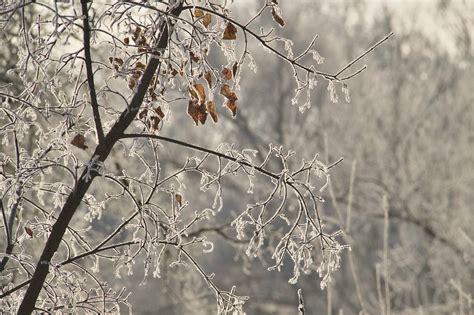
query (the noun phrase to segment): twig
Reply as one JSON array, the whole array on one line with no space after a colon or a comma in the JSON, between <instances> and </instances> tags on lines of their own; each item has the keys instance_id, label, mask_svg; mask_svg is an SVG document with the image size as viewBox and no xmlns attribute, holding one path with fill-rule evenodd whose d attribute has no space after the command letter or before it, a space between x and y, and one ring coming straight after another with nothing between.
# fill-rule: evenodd
<instances>
[{"instance_id":1,"label":"twig","mask_svg":"<svg viewBox=\"0 0 474 315\"><path fill-rule=\"evenodd\" d=\"M368 49L356 58L353 60L343 68L336 73L335 76L336 78L345 71L369 53L374 50L383 43L395 34L392 32L390 32L390 33L373 45Z\"/></svg>"},{"instance_id":2,"label":"twig","mask_svg":"<svg viewBox=\"0 0 474 315\"><path fill-rule=\"evenodd\" d=\"M300 290L299 288L297 292L298 294L298 314L301 315L305 315L305 307L302 292L301 288Z\"/></svg>"},{"instance_id":3,"label":"twig","mask_svg":"<svg viewBox=\"0 0 474 315\"><path fill-rule=\"evenodd\" d=\"M253 168L259 172L270 177L275 179L279 179L279 176L260 167L251 164L245 161L242 161L232 156L213 150L193 144L183 141L168 137L151 134L125 134L121 137L122 139L129 138L150 138L164 141L175 144L202 152L208 153L246 166Z\"/></svg>"}]
</instances>

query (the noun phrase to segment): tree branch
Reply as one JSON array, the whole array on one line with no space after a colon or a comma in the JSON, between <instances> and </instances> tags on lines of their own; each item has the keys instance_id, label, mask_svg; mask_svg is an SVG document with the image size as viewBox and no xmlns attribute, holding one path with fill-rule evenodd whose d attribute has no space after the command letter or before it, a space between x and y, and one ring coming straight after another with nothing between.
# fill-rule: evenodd
<instances>
[{"instance_id":1,"label":"tree branch","mask_svg":"<svg viewBox=\"0 0 474 315\"><path fill-rule=\"evenodd\" d=\"M9 226L6 219L6 214L3 205L3 199L0 199L0 207L2 214L5 227L5 230L7 243L6 247L5 252L7 255L3 257L0 263L0 274L4 269L8 261L9 257L13 250L13 243L11 239L11 235Z\"/></svg>"},{"instance_id":2,"label":"tree branch","mask_svg":"<svg viewBox=\"0 0 474 315\"><path fill-rule=\"evenodd\" d=\"M394 35L394 34L395 33L391 32L390 33L373 45L360 55L353 60L340 70L334 75L336 78L341 74L368 54L372 51L374 50L384 42ZM360 70L355 73L360 73L361 70ZM349 76L353 78L354 75Z\"/></svg>"},{"instance_id":3,"label":"tree branch","mask_svg":"<svg viewBox=\"0 0 474 315\"><path fill-rule=\"evenodd\" d=\"M85 62L87 74L87 80L90 92L91 104L96 131L98 139L98 143L101 144L104 140L104 134L103 130L99 111L99 107L96 90L95 91L94 75L92 67L92 61L90 49L90 37L91 31L89 23L88 8L87 9L88 0L81 0L82 15L84 16L83 21L83 38L84 52Z\"/></svg>"},{"instance_id":4,"label":"tree branch","mask_svg":"<svg viewBox=\"0 0 474 315\"><path fill-rule=\"evenodd\" d=\"M253 168L259 172L265 175L275 179L279 179L279 176L273 173L268 171L261 167L256 166L248 162L240 160L232 156L213 150L193 144L183 141L163 136L156 135L152 134L123 134L122 139L129 138L150 138L160 140L178 145L192 149L202 152L208 153L234 162L238 162L239 164Z\"/></svg>"},{"instance_id":5,"label":"tree branch","mask_svg":"<svg viewBox=\"0 0 474 315\"><path fill-rule=\"evenodd\" d=\"M311 67L305 66L297 61L302 57L291 58L285 55L278 50L268 44L268 42L261 36L248 28L248 24L244 25L223 14L202 6L193 5L191 6L184 6L182 10L193 10L198 9L215 15L234 24L240 28L246 33L250 35L277 56L293 66L314 74L319 75L328 80L345 81L359 74L367 68L366 65L352 74L342 78L339 78L340 73L341 74L368 54L395 34L391 32L349 63L336 73L334 74L323 72L316 70Z\"/></svg>"},{"instance_id":6,"label":"tree branch","mask_svg":"<svg viewBox=\"0 0 474 315\"><path fill-rule=\"evenodd\" d=\"M93 254L108 250L113 249L124 246L132 245L140 243L137 241L128 241L122 243L114 244L100 248L101 247L97 247L91 250L75 256L61 262L58 266L62 266L67 265L77 260ZM0 294L0 298L3 298L11 294L20 289L31 282L33 280L31 279L24 281L16 286L5 292ZM168 244L175 245L175 243L167 242L160 242Z\"/></svg>"},{"instance_id":7,"label":"tree branch","mask_svg":"<svg viewBox=\"0 0 474 315\"><path fill-rule=\"evenodd\" d=\"M31 314L35 308L35 304L42 288L49 270L49 265L54 254L57 250L68 226L81 201L94 179L99 173L92 167L87 167L83 172L76 184L75 188L68 197L53 227L37 265L29 286L21 303L18 314ZM103 142L98 144L89 161L88 166L93 166L105 161L109 155L114 145L121 137L126 128L130 125L136 116L146 94L149 85L160 63L160 60L152 57L147 65L136 91L128 107L120 116L109 132L105 137ZM156 45L156 49L160 50L164 49L168 46L169 30L167 20L162 20L160 27L160 37ZM182 2L170 9L170 14L177 16L182 12Z\"/></svg>"},{"instance_id":8,"label":"tree branch","mask_svg":"<svg viewBox=\"0 0 474 315\"><path fill-rule=\"evenodd\" d=\"M9 259L9 255L13 252L14 244L13 235L13 231L15 220L20 203L22 194L22 185L20 180L18 180L17 187L15 193L15 201L11 207L10 215L7 223L6 218L6 214L3 205L3 197L0 201L0 205L3 217L5 224L5 228L7 236L7 244L5 252L7 255L3 257L0 263L0 274L4 270ZM15 152L16 160L16 171L19 175L21 166L20 163L20 153L17 135L15 130L14 133ZM17 179L19 176L17 174Z\"/></svg>"}]
</instances>

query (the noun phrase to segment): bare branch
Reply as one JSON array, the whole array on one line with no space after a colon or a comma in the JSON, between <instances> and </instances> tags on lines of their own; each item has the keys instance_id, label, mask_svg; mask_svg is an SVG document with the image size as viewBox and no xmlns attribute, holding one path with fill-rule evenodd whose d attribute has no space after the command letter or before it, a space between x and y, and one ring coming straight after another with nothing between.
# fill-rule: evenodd
<instances>
[{"instance_id":1,"label":"bare branch","mask_svg":"<svg viewBox=\"0 0 474 315\"><path fill-rule=\"evenodd\" d=\"M91 52L90 41L91 31L89 23L88 6L89 0L81 0L81 5L83 17L83 38L85 63L86 67L87 75L87 80L89 88L91 101L91 107L93 112L93 116L94 120L99 144L102 144L104 140L104 134L101 120L99 110L99 105L98 103L94 80L94 75L92 67L93 63L91 56Z\"/></svg>"}]
</instances>

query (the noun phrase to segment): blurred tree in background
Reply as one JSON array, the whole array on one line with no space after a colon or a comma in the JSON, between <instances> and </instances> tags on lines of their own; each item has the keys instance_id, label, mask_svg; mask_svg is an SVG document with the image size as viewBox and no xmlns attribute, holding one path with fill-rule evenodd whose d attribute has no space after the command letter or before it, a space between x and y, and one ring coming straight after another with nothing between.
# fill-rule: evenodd
<instances>
[{"instance_id":1,"label":"blurred tree in background","mask_svg":"<svg viewBox=\"0 0 474 315\"><path fill-rule=\"evenodd\" d=\"M323 69L348 60L376 38L391 29L397 36L387 44L389 48L375 51L371 58L368 71L357 79L346 82L350 90L350 105L344 102L344 91L338 90L338 103L331 102L327 83L322 83L314 91L312 108L303 116L287 105L293 97L294 83L281 75L286 66L275 59L276 67L260 67L250 82L263 82L265 88L257 87L252 93L252 84L244 87L262 115L243 113L243 118L233 123L245 132L234 137L260 143L263 147L266 142L295 147L302 154L316 150L324 153L324 161L344 156L345 161L331 173L331 183L326 193L323 211L328 221L344 230L347 243L353 249L342 257L345 262L324 299L318 292L306 303L312 311L333 313L356 314L362 310L371 314L471 314L474 289L472 259L474 252L471 223L474 219L473 207L474 163L472 128L474 115L470 79L473 75L473 5L466 1L437 1L418 3L407 1L381 3L374 1L321 2L317 7L310 1L302 2L304 14L297 8L283 6L287 16L299 16L286 27L287 36L297 41L305 35L299 30L314 29L324 35L319 40L319 53L328 59L323 65ZM264 297L276 305L292 302L281 297L290 294L268 290ZM318 279L310 277L302 279L300 286L304 292L316 286ZM271 287L286 287L282 277L279 283ZM270 94L260 92L269 89L276 91ZM280 74L275 76L275 68L279 68ZM387 236L384 251L384 232ZM384 215L384 197L387 211ZM253 127L262 126L265 131Z\"/></svg>"},{"instance_id":2,"label":"blurred tree in background","mask_svg":"<svg viewBox=\"0 0 474 315\"><path fill-rule=\"evenodd\" d=\"M274 272L290 267L291 273L285 272L288 283L297 285L300 275L318 271L322 290L332 282L333 272L340 268L341 253L348 248L337 225L326 225L320 209L323 199L320 194L329 186L330 171L343 159L322 162L317 154L299 158L293 150L270 144L258 151L225 141L214 146L210 124L226 122L226 116L239 121L245 67L256 70L253 44L258 42L261 50L282 60L291 67L283 77L292 77L296 85L292 101L302 113L311 107L311 92L320 80L328 82L332 101L337 99L337 88L342 87L347 99L349 91L345 82L363 72L351 68L393 35L389 32L335 71L319 71L323 59L315 48L317 37L310 38L305 47L293 49L291 41L275 33L286 24L277 0L262 1L260 7L244 6L254 12L234 16L227 1L118 2L110 4L81 0L48 2L4 1L0 12L4 55L1 91L0 205L3 234L0 268L2 285L0 306L4 312L68 312L118 313L137 305L140 313L145 305L128 298L134 287L162 284L171 286L145 297L153 311L207 313L244 314L245 290L238 289L239 276L214 274L215 264L228 258L225 250L216 250L215 234L231 246L245 269L255 257L262 261L262 267ZM294 311L305 312L302 291L294 291ZM248 200L235 202L243 183ZM124 283L122 278L140 275L140 283ZM218 128L224 137L229 129ZM264 26L269 15L273 24Z\"/></svg>"}]
</instances>

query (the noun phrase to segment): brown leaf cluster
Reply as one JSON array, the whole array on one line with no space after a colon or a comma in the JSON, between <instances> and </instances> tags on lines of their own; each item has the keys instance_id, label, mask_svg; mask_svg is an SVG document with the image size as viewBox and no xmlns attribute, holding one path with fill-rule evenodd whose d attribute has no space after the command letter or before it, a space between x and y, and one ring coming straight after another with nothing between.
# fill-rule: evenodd
<instances>
[{"instance_id":1,"label":"brown leaf cluster","mask_svg":"<svg viewBox=\"0 0 474 315\"><path fill-rule=\"evenodd\" d=\"M206 107L204 103L200 103L194 100L190 100L188 106L188 114L191 116L197 126L201 121L201 124L205 124L205 123L207 116L207 112Z\"/></svg>"},{"instance_id":2,"label":"brown leaf cluster","mask_svg":"<svg viewBox=\"0 0 474 315\"><path fill-rule=\"evenodd\" d=\"M201 84L197 83L192 86L189 90L191 97L191 99L188 104L188 113L194 121L197 126L199 122L204 125L207 118L208 111L207 104L212 103L212 101L206 102L206 94L205 87ZM211 115L212 119L217 123L217 113L214 105L214 109ZM209 105L212 111L212 104Z\"/></svg>"},{"instance_id":3,"label":"brown leaf cluster","mask_svg":"<svg viewBox=\"0 0 474 315\"><path fill-rule=\"evenodd\" d=\"M123 64L124 62L122 58L114 57L111 56L107 59L109 59L109 61L113 66L116 71L119 71L119 69Z\"/></svg>"},{"instance_id":4,"label":"brown leaf cluster","mask_svg":"<svg viewBox=\"0 0 474 315\"><path fill-rule=\"evenodd\" d=\"M146 67L146 65L139 61L135 64L135 66L131 74L129 75L128 80L128 87L133 90L144 71Z\"/></svg>"},{"instance_id":5,"label":"brown leaf cluster","mask_svg":"<svg viewBox=\"0 0 474 315\"><path fill-rule=\"evenodd\" d=\"M224 67L222 71L222 73L225 79L228 80L232 80L233 76L233 71L231 69Z\"/></svg>"},{"instance_id":6,"label":"brown leaf cluster","mask_svg":"<svg viewBox=\"0 0 474 315\"><path fill-rule=\"evenodd\" d=\"M145 33L140 26L137 25L132 33L132 39L137 47L139 53L140 52L145 52L149 50L149 45L146 38ZM124 38L124 41L128 46L129 42L128 37L126 41Z\"/></svg>"},{"instance_id":7,"label":"brown leaf cluster","mask_svg":"<svg viewBox=\"0 0 474 315\"><path fill-rule=\"evenodd\" d=\"M209 13L208 12L204 13L205 12L201 9L197 8L194 11L194 16L198 18L201 18L200 22L204 25L207 29L212 22L212 15Z\"/></svg>"},{"instance_id":8,"label":"brown leaf cluster","mask_svg":"<svg viewBox=\"0 0 474 315\"><path fill-rule=\"evenodd\" d=\"M232 116L235 117L237 112L237 106L236 101L238 100L237 96L235 92L231 90L228 84L224 84L221 88L220 94L227 98L225 105L232 113Z\"/></svg>"},{"instance_id":9,"label":"brown leaf cluster","mask_svg":"<svg viewBox=\"0 0 474 315\"><path fill-rule=\"evenodd\" d=\"M142 110L139 114L139 118L146 126L149 131L154 133L159 131L161 129L161 125L160 123L162 122L165 115L161 108L161 106L159 106L153 109L148 109L146 108Z\"/></svg>"}]
</instances>

